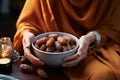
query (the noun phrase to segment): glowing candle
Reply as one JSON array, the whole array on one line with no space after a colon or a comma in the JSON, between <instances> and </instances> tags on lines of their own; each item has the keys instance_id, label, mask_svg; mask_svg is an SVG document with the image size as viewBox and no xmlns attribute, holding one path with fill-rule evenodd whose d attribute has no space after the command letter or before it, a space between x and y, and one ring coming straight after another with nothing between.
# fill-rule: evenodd
<instances>
[{"instance_id":1,"label":"glowing candle","mask_svg":"<svg viewBox=\"0 0 120 80\"><path fill-rule=\"evenodd\" d=\"M0 64L7 64L11 62L12 61L8 58L1 58L0 60Z\"/></svg>"},{"instance_id":2,"label":"glowing candle","mask_svg":"<svg viewBox=\"0 0 120 80\"><path fill-rule=\"evenodd\" d=\"M0 58L0 73L7 73L12 71L12 62L10 58Z\"/></svg>"}]
</instances>

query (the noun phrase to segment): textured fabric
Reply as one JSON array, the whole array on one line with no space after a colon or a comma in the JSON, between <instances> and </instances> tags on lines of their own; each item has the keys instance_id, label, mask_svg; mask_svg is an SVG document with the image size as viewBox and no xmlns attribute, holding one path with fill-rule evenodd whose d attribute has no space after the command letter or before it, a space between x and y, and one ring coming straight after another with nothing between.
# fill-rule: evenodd
<instances>
[{"instance_id":1,"label":"textured fabric","mask_svg":"<svg viewBox=\"0 0 120 80\"><path fill-rule=\"evenodd\" d=\"M68 76L70 80L120 80L120 57L115 51L113 48L113 47L109 47L107 48L100 48L100 49L96 51L97 50L91 50L88 52L93 54L91 55L90 55L85 59L82 61L81 62L78 66L72 68L66 69L65 70L66 75ZM116 50L118 46L114 46L115 49L116 47ZM120 53L120 50L119 51Z\"/></svg>"},{"instance_id":2,"label":"textured fabric","mask_svg":"<svg viewBox=\"0 0 120 80\"><path fill-rule=\"evenodd\" d=\"M79 64L74 71L74 74L71 74L71 72L68 68L68 70L65 69L65 73L69 76L71 80L120 80L119 78L120 74L120 55L119 57L120 49L120 7L119 5L120 1L118 0L26 0L26 2L19 18L16 25L17 29L16 33L14 37L14 46L17 51L22 52L23 52L22 47L22 36L23 31L28 30L32 32L36 35L46 32L55 31L67 32L72 34L78 37L87 33L90 31L95 30L99 32L101 36L102 40L100 44L96 47L93 48L88 51L88 57ZM109 77L105 77L108 75L113 75Z\"/></svg>"}]
</instances>

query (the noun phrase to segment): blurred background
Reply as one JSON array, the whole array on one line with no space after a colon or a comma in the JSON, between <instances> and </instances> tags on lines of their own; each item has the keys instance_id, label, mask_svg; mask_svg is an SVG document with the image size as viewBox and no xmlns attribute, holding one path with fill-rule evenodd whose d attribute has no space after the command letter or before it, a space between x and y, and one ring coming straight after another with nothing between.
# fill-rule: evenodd
<instances>
[{"instance_id":1,"label":"blurred background","mask_svg":"<svg viewBox=\"0 0 120 80\"><path fill-rule=\"evenodd\" d=\"M16 31L16 22L22 9L25 2L25 0L0 0L0 37L10 37L13 42L13 38Z\"/></svg>"}]
</instances>

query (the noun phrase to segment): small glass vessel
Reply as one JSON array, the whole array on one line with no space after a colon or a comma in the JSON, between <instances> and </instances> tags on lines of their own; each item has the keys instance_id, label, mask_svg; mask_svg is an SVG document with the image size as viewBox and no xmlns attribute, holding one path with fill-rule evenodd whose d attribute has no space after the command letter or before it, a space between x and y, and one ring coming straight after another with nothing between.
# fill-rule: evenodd
<instances>
[{"instance_id":1,"label":"small glass vessel","mask_svg":"<svg viewBox=\"0 0 120 80\"><path fill-rule=\"evenodd\" d=\"M14 51L12 42L10 38L11 37L4 37L0 38L0 72L10 72L12 69L12 56Z\"/></svg>"}]
</instances>

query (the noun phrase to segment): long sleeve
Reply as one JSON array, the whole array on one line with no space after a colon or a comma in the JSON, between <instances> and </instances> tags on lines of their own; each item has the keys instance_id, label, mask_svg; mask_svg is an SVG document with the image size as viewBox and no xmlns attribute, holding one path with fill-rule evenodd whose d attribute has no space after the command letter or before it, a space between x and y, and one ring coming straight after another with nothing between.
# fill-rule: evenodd
<instances>
[{"instance_id":1,"label":"long sleeve","mask_svg":"<svg viewBox=\"0 0 120 80\"><path fill-rule=\"evenodd\" d=\"M120 44L120 25L119 18L120 20L119 3L120 1L118 0L103 0L105 1L97 0L91 0L93 1L85 0L62 0L26 0L25 4L20 15L16 24L16 26L17 30L14 37L14 46L16 50L21 51L22 51L22 33L26 30L28 30L32 32L36 35L44 32L55 31L67 32L72 34L78 37L78 38L84 34L85 34L90 31L95 30L97 30L100 34L102 38L102 41L100 45L107 45L108 41L110 42L114 42L118 44ZM84 4L81 4L82 3Z\"/></svg>"},{"instance_id":2,"label":"long sleeve","mask_svg":"<svg viewBox=\"0 0 120 80\"><path fill-rule=\"evenodd\" d=\"M28 30L32 32L36 35L43 31L44 31L45 27L44 29L44 23L42 19L43 19L42 16L42 14L39 0L31 0L33 1L29 0L26 0L24 7L23 6L22 12L21 12L16 24L16 33L14 37L14 47L17 51L22 52L23 52L22 47L22 40L23 32L26 30ZM38 20L39 18L39 22Z\"/></svg>"}]
</instances>

